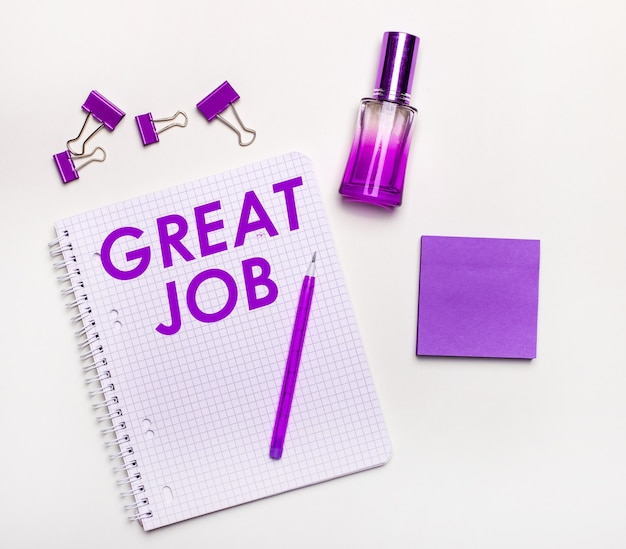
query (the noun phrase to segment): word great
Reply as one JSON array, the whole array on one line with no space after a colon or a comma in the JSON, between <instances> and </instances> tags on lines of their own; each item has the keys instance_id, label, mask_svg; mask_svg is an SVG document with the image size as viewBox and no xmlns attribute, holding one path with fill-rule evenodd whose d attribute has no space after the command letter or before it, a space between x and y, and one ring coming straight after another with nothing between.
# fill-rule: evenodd
<instances>
[{"instance_id":1,"label":"word great","mask_svg":"<svg viewBox=\"0 0 626 549\"><path fill-rule=\"evenodd\" d=\"M197 274L191 281L186 293L186 304L192 316L199 321L209 323L223 320L233 311L238 299L238 292L235 280L231 274L221 269L208 269ZM106 273L117 280L126 281L138 278L146 272L153 260L153 250L148 244L125 252L125 265L114 265L112 258L113 247L123 239L131 238L140 241L144 232L136 227L127 226L114 229L102 242L100 258ZM157 218L156 223L161 262L164 269L174 266L175 255L186 262L194 261L196 257L183 242L189 231L189 223L183 215L173 214ZM275 301L278 295L278 285L270 278L271 266L265 258L255 257L241 261L247 302L249 310L269 305ZM255 192L251 190L245 193L242 204L233 248L244 246L248 234L264 231L271 237L278 236L278 230ZM216 215L221 209L221 202L217 200L194 208L194 219L200 257L206 257L229 250L227 242L219 238L217 232L225 228L223 219L206 220L208 214ZM282 194L289 230L294 231L299 229L298 211L296 206L295 189L303 184L301 176L274 184L272 188L274 194ZM217 281L225 286L227 296L224 304L218 311L208 312L199 308L197 296L202 286L209 281ZM174 335L180 330L182 322L176 281L171 281L166 284L166 291L171 320L171 324L160 323L155 330L164 335ZM257 296L258 287L264 287L267 293L262 297Z\"/></svg>"}]
</instances>

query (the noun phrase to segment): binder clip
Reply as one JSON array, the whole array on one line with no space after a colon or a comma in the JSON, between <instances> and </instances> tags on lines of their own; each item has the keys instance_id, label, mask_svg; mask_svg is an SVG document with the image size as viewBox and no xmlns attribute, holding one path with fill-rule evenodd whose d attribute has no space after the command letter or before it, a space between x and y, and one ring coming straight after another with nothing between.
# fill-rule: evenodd
<instances>
[{"instance_id":1,"label":"binder clip","mask_svg":"<svg viewBox=\"0 0 626 549\"><path fill-rule=\"evenodd\" d=\"M248 146L256 139L256 131L246 127L241 120L233 104L241 97L237 93L227 81L225 81L197 104L197 107L206 119L210 122L215 118L217 118L237 134L240 146ZM243 131L253 136L245 143L242 139L242 134L237 127L223 117L221 113L231 106L236 118Z\"/></svg>"},{"instance_id":2,"label":"binder clip","mask_svg":"<svg viewBox=\"0 0 626 549\"><path fill-rule=\"evenodd\" d=\"M146 146L154 143L159 142L159 134L173 127L186 127L188 122L188 116L182 111L178 111L172 116L167 118L153 119L151 112L136 116L135 118L143 145ZM162 123L165 122L171 122L170 124L159 130L156 129L156 123ZM184 117L184 122L174 122L175 119L180 116Z\"/></svg>"},{"instance_id":3,"label":"binder clip","mask_svg":"<svg viewBox=\"0 0 626 549\"><path fill-rule=\"evenodd\" d=\"M97 147L90 154L73 155L69 149L56 154L53 157L62 180L64 184L79 179L78 171L87 165L92 162L103 162L106 158L106 152L101 147ZM77 167L74 160L88 160ZM102 158L97 158L93 156L99 151L102 153Z\"/></svg>"},{"instance_id":4,"label":"binder clip","mask_svg":"<svg viewBox=\"0 0 626 549\"><path fill-rule=\"evenodd\" d=\"M77 156L84 156L86 143L98 132L105 127L112 132L126 114L98 92L94 90L89 94L81 108L88 113L79 134L75 138L67 141L67 147L71 154ZM83 142L81 150L78 152L73 150L71 144L79 140L84 131L91 116L100 124Z\"/></svg>"}]
</instances>

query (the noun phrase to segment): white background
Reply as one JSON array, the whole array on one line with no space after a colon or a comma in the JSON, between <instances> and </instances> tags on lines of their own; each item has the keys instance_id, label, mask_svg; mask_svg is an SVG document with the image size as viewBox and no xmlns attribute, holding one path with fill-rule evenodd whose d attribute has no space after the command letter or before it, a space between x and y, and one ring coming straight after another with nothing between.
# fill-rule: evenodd
<instances>
[{"instance_id":1,"label":"white background","mask_svg":"<svg viewBox=\"0 0 626 549\"><path fill-rule=\"evenodd\" d=\"M588 548L626 547L626 35L626 5L621 1L529 0L525 2L397 0L393 2L323 0L307 3L279 0L223 2L108 1L98 2L6 2L1 14L0 209L3 231L0 410L1 453L0 546L9 548L252 547ZM302 151L313 159L394 448L394 458L382 468L235 508L145 534L138 525L127 522L83 381L75 339L46 248L56 219L292 150ZM541 239L538 359L531 361L417 358L415 352L419 238L423 234ZM408 169L404 204L392 213L342 204L337 192L351 142L359 99L372 91L382 33L388 30L410 31L422 38L412 99L419 112ZM93 141L107 150L107 162L86 167L78 181L62 186L51 158L77 133L84 118L80 107L90 90L97 89L128 113L113 134L103 130ZM245 123L259 131L256 143L242 149L227 127L201 119L194 105L226 78L242 95L237 107ZM190 126L162 134L160 144L142 148L133 117L148 111L164 117L180 109L190 114Z\"/></svg>"}]
</instances>

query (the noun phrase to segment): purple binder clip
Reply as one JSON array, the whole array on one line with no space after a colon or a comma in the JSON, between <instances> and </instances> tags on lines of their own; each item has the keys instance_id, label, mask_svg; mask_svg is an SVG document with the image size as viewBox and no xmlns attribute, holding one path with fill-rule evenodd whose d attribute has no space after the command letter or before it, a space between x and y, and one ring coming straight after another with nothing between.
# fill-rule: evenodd
<instances>
[{"instance_id":1,"label":"purple binder clip","mask_svg":"<svg viewBox=\"0 0 626 549\"><path fill-rule=\"evenodd\" d=\"M113 131L125 115L125 113L98 92L94 90L89 94L82 107L87 114L81 130L77 136L67 142L67 149L74 155L80 156L84 155L86 143L99 131L105 126L109 131ZM79 140L83 133L91 115L100 125L84 140L80 152L77 152L72 149L71 144Z\"/></svg>"},{"instance_id":2,"label":"purple binder clip","mask_svg":"<svg viewBox=\"0 0 626 549\"><path fill-rule=\"evenodd\" d=\"M225 81L197 104L197 107L203 115L209 122L216 118L226 125L238 135L240 146L248 146L256 139L256 131L246 127L241 120L233 104L236 101L241 97L236 92L228 82L229 81ZM223 117L221 113L226 110L230 105L239 124L243 131L252 135L251 139L247 142L242 141L242 134L237 127Z\"/></svg>"},{"instance_id":3,"label":"purple binder clip","mask_svg":"<svg viewBox=\"0 0 626 549\"><path fill-rule=\"evenodd\" d=\"M178 111L172 116L167 118L157 119L153 119L152 113L148 113L136 116L135 118L142 142L144 146L159 142L159 134L175 126L182 127L186 127L188 122L188 117L183 111ZM164 122L172 122L169 125L159 130L156 129L156 123L161 123ZM178 116L182 116L184 120L183 122L173 122L175 120Z\"/></svg>"},{"instance_id":4,"label":"purple binder clip","mask_svg":"<svg viewBox=\"0 0 626 549\"><path fill-rule=\"evenodd\" d=\"M106 158L106 153L101 147L97 147L90 153L86 155L73 155L69 149L56 154L53 157L61 178L64 184L79 179L78 171L91 162L103 162ZM88 160L81 165L77 167L74 161L79 159L86 159ZM95 158L94 156L97 151L102 152L102 158Z\"/></svg>"}]
</instances>

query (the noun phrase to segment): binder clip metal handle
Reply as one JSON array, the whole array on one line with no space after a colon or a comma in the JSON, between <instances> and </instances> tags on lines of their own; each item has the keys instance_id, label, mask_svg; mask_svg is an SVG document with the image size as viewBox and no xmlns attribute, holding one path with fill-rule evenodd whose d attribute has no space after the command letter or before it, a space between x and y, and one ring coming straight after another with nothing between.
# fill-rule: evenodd
<instances>
[{"instance_id":1,"label":"binder clip metal handle","mask_svg":"<svg viewBox=\"0 0 626 549\"><path fill-rule=\"evenodd\" d=\"M67 149L74 155L79 156L84 155L87 142L99 132L104 127L112 132L126 114L96 90L92 90L83 104L82 109L88 114L78 135L74 138L67 141ZM72 148L72 144L79 140L84 132L90 117L92 117L101 124L83 141L80 151L76 151Z\"/></svg>"},{"instance_id":2,"label":"binder clip metal handle","mask_svg":"<svg viewBox=\"0 0 626 549\"><path fill-rule=\"evenodd\" d=\"M100 147L96 147L90 154L73 155L69 149L56 154L53 157L60 176L64 184L79 179L78 171L92 162L103 162L106 158L106 152ZM74 160L88 160L77 167ZM97 151L102 153L101 158L94 157Z\"/></svg>"},{"instance_id":3,"label":"binder clip metal handle","mask_svg":"<svg viewBox=\"0 0 626 549\"><path fill-rule=\"evenodd\" d=\"M240 146L247 146L253 143L256 137L256 131L244 125L233 103L239 99L240 97L227 80L225 81L197 104L197 108L210 123L215 117L237 134ZM242 133L237 127L222 116L221 113L226 110L230 105L238 122L242 130L252 136L247 142L243 141L243 137Z\"/></svg>"},{"instance_id":4,"label":"binder clip metal handle","mask_svg":"<svg viewBox=\"0 0 626 549\"><path fill-rule=\"evenodd\" d=\"M153 119L152 113L148 113L136 116L135 118L143 145L146 146L154 143L159 142L159 134L173 127L186 127L188 123L188 116L182 111L178 111L172 116L167 118ZM162 123L165 122L172 122L158 131L155 124ZM179 122L175 121L178 116L183 116L183 121Z\"/></svg>"}]
</instances>

